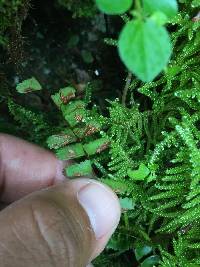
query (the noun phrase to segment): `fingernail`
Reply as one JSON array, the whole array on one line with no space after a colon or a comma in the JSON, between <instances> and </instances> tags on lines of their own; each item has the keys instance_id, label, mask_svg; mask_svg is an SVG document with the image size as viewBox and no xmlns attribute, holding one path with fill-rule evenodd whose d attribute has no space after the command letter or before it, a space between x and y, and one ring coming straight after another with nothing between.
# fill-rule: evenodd
<instances>
[{"instance_id":1,"label":"fingernail","mask_svg":"<svg viewBox=\"0 0 200 267\"><path fill-rule=\"evenodd\" d=\"M77 196L80 203L85 210L90 220L91 225L93 229L97 239L102 237L107 234L112 234L117 226L119 222L121 212L119 202L117 197L110 189L103 185L99 183L95 182L91 182L79 191Z\"/></svg>"}]
</instances>

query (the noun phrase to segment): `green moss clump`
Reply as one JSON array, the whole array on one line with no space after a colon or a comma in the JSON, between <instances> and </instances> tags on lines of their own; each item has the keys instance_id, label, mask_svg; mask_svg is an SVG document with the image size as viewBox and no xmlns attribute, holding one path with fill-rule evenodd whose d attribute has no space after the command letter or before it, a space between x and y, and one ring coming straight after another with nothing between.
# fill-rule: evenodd
<instances>
[{"instance_id":1,"label":"green moss clump","mask_svg":"<svg viewBox=\"0 0 200 267\"><path fill-rule=\"evenodd\" d=\"M8 44L9 34L9 30L10 28L14 28L19 31L21 30L21 24L24 19L25 19L29 5L30 0L9 0L11 1L4 0L0 0L0 45L5 46Z\"/></svg>"}]
</instances>

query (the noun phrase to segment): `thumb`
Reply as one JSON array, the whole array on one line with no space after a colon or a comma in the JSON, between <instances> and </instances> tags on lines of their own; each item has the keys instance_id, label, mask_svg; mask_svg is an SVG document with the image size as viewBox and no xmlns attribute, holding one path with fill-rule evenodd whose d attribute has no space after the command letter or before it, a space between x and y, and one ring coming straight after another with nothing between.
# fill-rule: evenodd
<instances>
[{"instance_id":1,"label":"thumb","mask_svg":"<svg viewBox=\"0 0 200 267\"><path fill-rule=\"evenodd\" d=\"M0 257L1 267L23 267L27 266L32 267L84 267L102 251L118 224L120 216L120 206L116 195L106 186L93 180L83 178L70 181L33 193L9 206L0 213Z\"/></svg>"}]
</instances>

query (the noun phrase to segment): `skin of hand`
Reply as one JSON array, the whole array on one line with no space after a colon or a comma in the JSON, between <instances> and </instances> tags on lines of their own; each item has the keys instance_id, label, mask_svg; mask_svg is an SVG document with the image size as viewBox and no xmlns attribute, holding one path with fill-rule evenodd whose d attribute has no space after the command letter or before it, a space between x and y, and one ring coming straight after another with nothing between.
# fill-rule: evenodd
<instances>
[{"instance_id":1,"label":"skin of hand","mask_svg":"<svg viewBox=\"0 0 200 267\"><path fill-rule=\"evenodd\" d=\"M62 174L63 168L69 163L60 161L50 152L37 146L17 138L4 134L0 134L0 189L1 205L5 207L0 211L0 267L86 267L95 257L101 253L117 226L119 222L121 212L119 202L117 196L106 186L94 180L84 178L69 180Z\"/></svg>"}]
</instances>

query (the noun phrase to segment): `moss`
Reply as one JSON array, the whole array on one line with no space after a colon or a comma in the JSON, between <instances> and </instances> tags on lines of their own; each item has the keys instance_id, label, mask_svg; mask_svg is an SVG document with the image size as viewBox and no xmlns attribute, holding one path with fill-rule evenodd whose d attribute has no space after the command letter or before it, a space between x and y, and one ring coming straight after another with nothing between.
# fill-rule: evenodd
<instances>
[{"instance_id":1,"label":"moss","mask_svg":"<svg viewBox=\"0 0 200 267\"><path fill-rule=\"evenodd\" d=\"M8 43L8 41L10 33L9 29L13 28L14 26L16 31L20 31L21 29L21 24L24 19L25 19L29 5L29 0L14 0L8 1L4 0L0 0L0 45L2 45L5 47Z\"/></svg>"}]
</instances>

